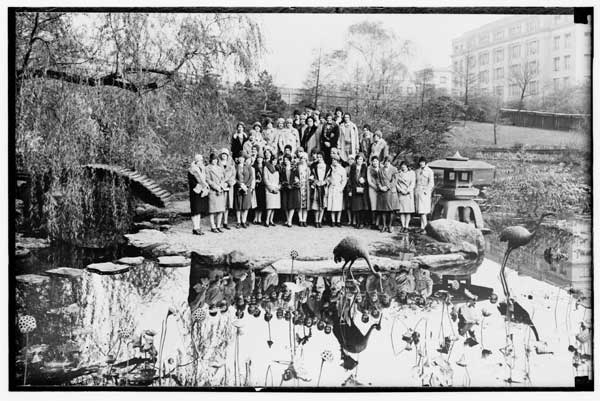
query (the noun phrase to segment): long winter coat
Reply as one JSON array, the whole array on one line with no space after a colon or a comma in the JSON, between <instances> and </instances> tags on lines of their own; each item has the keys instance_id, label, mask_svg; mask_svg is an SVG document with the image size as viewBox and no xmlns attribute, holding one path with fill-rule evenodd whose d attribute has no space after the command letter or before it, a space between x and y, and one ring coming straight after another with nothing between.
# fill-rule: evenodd
<instances>
[{"instance_id":1,"label":"long winter coat","mask_svg":"<svg viewBox=\"0 0 600 401\"><path fill-rule=\"evenodd\" d=\"M193 170L192 169L188 170L188 178L189 192L191 215L198 215L207 213L208 209L208 196L202 197L202 193L207 189L208 185L206 179L206 168L202 165L201 167ZM198 184L203 192L197 194L194 190Z\"/></svg>"},{"instance_id":2,"label":"long winter coat","mask_svg":"<svg viewBox=\"0 0 600 401\"><path fill-rule=\"evenodd\" d=\"M270 210L277 209L281 209L281 196L279 188L280 186L280 181L279 170L272 166L265 165L263 172L263 181L265 188L265 195L266 209Z\"/></svg>"},{"instance_id":3,"label":"long winter coat","mask_svg":"<svg viewBox=\"0 0 600 401\"><path fill-rule=\"evenodd\" d=\"M432 193L434 186L434 172L427 166L416 170L415 204L416 212L420 214L427 214L431 212Z\"/></svg>"},{"instance_id":4,"label":"long winter coat","mask_svg":"<svg viewBox=\"0 0 600 401\"><path fill-rule=\"evenodd\" d=\"M358 127L351 121L347 123L345 122L340 123L339 128L339 136L338 145L340 153L340 157L344 163L347 163L349 156L358 154L359 144Z\"/></svg>"},{"instance_id":5,"label":"long winter coat","mask_svg":"<svg viewBox=\"0 0 600 401\"><path fill-rule=\"evenodd\" d=\"M396 187L398 192L399 206L399 213L414 213L415 209L414 195L415 185L415 175L414 171L410 170L404 172L400 170L397 174Z\"/></svg>"},{"instance_id":6,"label":"long winter coat","mask_svg":"<svg viewBox=\"0 0 600 401\"><path fill-rule=\"evenodd\" d=\"M327 208L327 191L328 179L331 173L331 167L323 162L322 166L315 162L311 167L311 173L314 179L311 188L311 195L312 199L311 206L311 210L321 210Z\"/></svg>"},{"instance_id":7,"label":"long winter coat","mask_svg":"<svg viewBox=\"0 0 600 401\"><path fill-rule=\"evenodd\" d=\"M225 183L223 179L224 177L224 172L222 166L209 164L206 169L207 171L207 180L210 190L208 197L208 213L219 213L225 211L227 193L222 191Z\"/></svg>"},{"instance_id":8,"label":"long winter coat","mask_svg":"<svg viewBox=\"0 0 600 401\"><path fill-rule=\"evenodd\" d=\"M329 183L327 199L327 209L334 212L343 210L344 192L345 184L346 186L347 176L345 168L339 165L331 168L331 173L329 179Z\"/></svg>"},{"instance_id":9,"label":"long winter coat","mask_svg":"<svg viewBox=\"0 0 600 401\"><path fill-rule=\"evenodd\" d=\"M352 211L358 211L369 210L369 198L368 191L367 170L367 166L364 162L359 169L357 164L352 165L349 172L347 186L347 190L351 199L350 204ZM362 183L360 182L362 178Z\"/></svg>"},{"instance_id":10,"label":"long winter coat","mask_svg":"<svg viewBox=\"0 0 600 401\"><path fill-rule=\"evenodd\" d=\"M246 164L242 166L236 165L236 182L234 186L234 210L249 210L252 206L252 196L254 180L254 176L252 167ZM246 187L243 191L242 184Z\"/></svg>"}]
</instances>

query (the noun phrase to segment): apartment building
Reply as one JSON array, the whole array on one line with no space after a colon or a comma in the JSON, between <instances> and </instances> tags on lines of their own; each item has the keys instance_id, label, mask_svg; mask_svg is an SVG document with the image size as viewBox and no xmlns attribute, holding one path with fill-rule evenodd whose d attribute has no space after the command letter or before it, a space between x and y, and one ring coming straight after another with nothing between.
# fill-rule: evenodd
<instances>
[{"instance_id":1,"label":"apartment building","mask_svg":"<svg viewBox=\"0 0 600 401\"><path fill-rule=\"evenodd\" d=\"M462 96L468 87L469 93L495 94L506 100L520 97L523 82L527 82L527 95L534 96L589 82L591 75L591 63L592 43L591 24L575 24L572 15L522 15L506 17L465 33L452 41L452 70L454 74L452 85L452 93L457 96Z\"/></svg>"}]
</instances>

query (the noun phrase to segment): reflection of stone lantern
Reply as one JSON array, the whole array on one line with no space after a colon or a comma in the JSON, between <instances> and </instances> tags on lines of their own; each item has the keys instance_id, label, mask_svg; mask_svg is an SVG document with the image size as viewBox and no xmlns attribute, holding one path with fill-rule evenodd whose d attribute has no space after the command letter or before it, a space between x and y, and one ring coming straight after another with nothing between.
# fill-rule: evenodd
<instances>
[{"instance_id":1,"label":"reflection of stone lantern","mask_svg":"<svg viewBox=\"0 0 600 401\"><path fill-rule=\"evenodd\" d=\"M431 169L438 170L443 170L443 185L435 190L442 196L436 204L432 216L433 220L443 218L460 221L465 223L472 224L477 228L485 232L490 231L484 228L483 220L481 211L474 199L479 193L479 189L472 186L474 170L491 170L496 167L486 162L475 160L470 160L460 155L457 151L454 155L445 159L437 160L428 164Z\"/></svg>"}]
</instances>

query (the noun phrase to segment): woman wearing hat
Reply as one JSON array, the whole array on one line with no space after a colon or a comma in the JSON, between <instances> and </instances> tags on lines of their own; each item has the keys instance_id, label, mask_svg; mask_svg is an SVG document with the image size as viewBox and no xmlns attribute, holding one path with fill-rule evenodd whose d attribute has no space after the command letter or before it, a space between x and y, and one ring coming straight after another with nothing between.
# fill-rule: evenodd
<instances>
[{"instance_id":1,"label":"woman wearing hat","mask_svg":"<svg viewBox=\"0 0 600 401\"><path fill-rule=\"evenodd\" d=\"M280 153L284 153L285 147L289 145L291 146L292 154L295 154L297 149L300 145L300 141L298 132L293 126L293 121L290 117L286 121L286 128L280 132L279 142L278 144Z\"/></svg>"},{"instance_id":2,"label":"woman wearing hat","mask_svg":"<svg viewBox=\"0 0 600 401\"><path fill-rule=\"evenodd\" d=\"M339 136L339 128L337 124L333 121L333 117L329 112L326 116L326 121L323 126L320 141L321 139L321 148L324 154L324 159L327 164L331 164L331 149L337 147Z\"/></svg>"},{"instance_id":3,"label":"woman wearing hat","mask_svg":"<svg viewBox=\"0 0 600 401\"><path fill-rule=\"evenodd\" d=\"M379 224L380 218L379 214L379 210L377 207L377 200L378 188L377 184L378 180L380 167L379 160L378 156L375 155L371 157L371 163L367 169L367 176L368 190L369 202L371 210L371 217L372 229L376 229Z\"/></svg>"},{"instance_id":4,"label":"woman wearing hat","mask_svg":"<svg viewBox=\"0 0 600 401\"><path fill-rule=\"evenodd\" d=\"M415 180L416 184L415 189L415 206L416 212L421 216L421 232L424 233L427 222L427 214L431 212L432 193L434 186L434 175L432 170L427 166L427 162L424 157L420 157L419 162L419 167L415 173Z\"/></svg>"},{"instance_id":5,"label":"woman wearing hat","mask_svg":"<svg viewBox=\"0 0 600 401\"><path fill-rule=\"evenodd\" d=\"M353 225L357 228L362 228L366 218L365 214L369 211L369 201L367 175L367 166L364 161L365 159L363 153L358 153L355 164L351 166L349 173L349 177L347 186L349 191L348 194L351 201L352 219Z\"/></svg>"},{"instance_id":6,"label":"woman wearing hat","mask_svg":"<svg viewBox=\"0 0 600 401\"><path fill-rule=\"evenodd\" d=\"M191 217L193 225L193 234L198 235L204 235L201 229L201 217L202 213L206 213L208 209L207 198L209 191L206 176L206 169L203 162L203 156L199 154L196 154L188 170L188 177Z\"/></svg>"},{"instance_id":7,"label":"woman wearing hat","mask_svg":"<svg viewBox=\"0 0 600 401\"><path fill-rule=\"evenodd\" d=\"M376 130L373 136L373 142L371 146L371 156L377 156L381 163L383 159L389 155L389 148L387 142L383 139L383 135L380 130Z\"/></svg>"},{"instance_id":8,"label":"woman wearing hat","mask_svg":"<svg viewBox=\"0 0 600 401\"><path fill-rule=\"evenodd\" d=\"M215 153L211 153L208 166L207 167L207 182L210 188L208 196L208 210L211 228L212 233L220 233L222 232L220 228L222 220L222 216L226 205L226 194L223 189L227 187L227 183L223 180L224 176L223 168L218 163L218 157Z\"/></svg>"},{"instance_id":9,"label":"woman wearing hat","mask_svg":"<svg viewBox=\"0 0 600 401\"><path fill-rule=\"evenodd\" d=\"M265 141L265 146L269 146L272 149L276 149L277 143L276 133L274 128L273 125L273 120L270 118L266 118L264 122L265 129L264 129L262 134L263 138Z\"/></svg>"},{"instance_id":10,"label":"woman wearing hat","mask_svg":"<svg viewBox=\"0 0 600 401\"><path fill-rule=\"evenodd\" d=\"M233 161L230 157L229 151L224 147L219 153L220 161L219 159L219 164L223 169L223 180L226 185L224 186L225 202L225 209L223 215L223 223L222 228L229 230L228 221L229 209L233 209L234 190L236 171Z\"/></svg>"},{"instance_id":11,"label":"woman wearing hat","mask_svg":"<svg viewBox=\"0 0 600 401\"><path fill-rule=\"evenodd\" d=\"M316 155L316 161L311 168L311 175L313 178L311 185L311 209L315 211L315 227L321 228L321 225L325 209L327 205L327 199L326 194L328 182L328 178L331 172L331 168L325 162L323 152L318 152Z\"/></svg>"},{"instance_id":12,"label":"woman wearing hat","mask_svg":"<svg viewBox=\"0 0 600 401\"><path fill-rule=\"evenodd\" d=\"M254 175L251 166L246 163L248 155L244 153L241 153L236 159L236 181L234 187L234 208L236 211L236 215L237 221L236 228L247 228L247 214L252 205L252 190L254 186Z\"/></svg>"},{"instance_id":13,"label":"woman wearing hat","mask_svg":"<svg viewBox=\"0 0 600 401\"><path fill-rule=\"evenodd\" d=\"M265 207L267 212L264 226L269 227L270 225L274 226L273 218L275 210L281 209L280 181L279 172L277 168L277 157L272 152L269 147L265 149L265 165L263 171L263 180L265 191Z\"/></svg>"},{"instance_id":14,"label":"woman wearing hat","mask_svg":"<svg viewBox=\"0 0 600 401\"><path fill-rule=\"evenodd\" d=\"M411 214L415 212L414 194L415 184L415 175L414 171L409 170L406 162L402 161L400 165L400 169L397 175L397 186L399 202L399 207L400 219L402 227L402 231L407 232L409 227Z\"/></svg>"},{"instance_id":15,"label":"woman wearing hat","mask_svg":"<svg viewBox=\"0 0 600 401\"><path fill-rule=\"evenodd\" d=\"M277 120L276 128L274 130L274 134L272 140L273 141L271 146L275 151L277 153L276 156L279 156L283 154L283 150L279 148L280 139L284 134L287 129L285 127L285 119L280 117Z\"/></svg>"},{"instance_id":16,"label":"woman wearing hat","mask_svg":"<svg viewBox=\"0 0 600 401\"><path fill-rule=\"evenodd\" d=\"M279 174L280 178L281 207L284 211L286 215L286 225L291 228L292 222L295 210L300 208L299 191L300 182L297 170L293 168L291 156L285 155L283 159L283 165L280 170Z\"/></svg>"},{"instance_id":17,"label":"woman wearing hat","mask_svg":"<svg viewBox=\"0 0 600 401\"><path fill-rule=\"evenodd\" d=\"M383 224L380 230L382 232L386 231L390 233L392 232L393 217L393 212L399 208L396 185L396 179L397 169L391 165L391 160L389 156L383 159L383 165L380 169L377 182L378 189L377 200L377 208L382 214ZM388 221L390 225L386 225Z\"/></svg>"},{"instance_id":18,"label":"woman wearing hat","mask_svg":"<svg viewBox=\"0 0 600 401\"><path fill-rule=\"evenodd\" d=\"M233 135L231 141L231 149L232 157L235 158L243 151L244 144L249 140L248 135L244 132L245 124L242 122L238 122L236 127L236 131Z\"/></svg>"},{"instance_id":19,"label":"woman wearing hat","mask_svg":"<svg viewBox=\"0 0 600 401\"><path fill-rule=\"evenodd\" d=\"M252 148L256 146L257 153L261 153L266 143L261 132L262 128L260 122L255 122L250 132L248 141L244 144L243 149L246 153L250 154L252 152Z\"/></svg>"},{"instance_id":20,"label":"woman wearing hat","mask_svg":"<svg viewBox=\"0 0 600 401\"><path fill-rule=\"evenodd\" d=\"M314 117L310 116L306 120L306 124L302 128L300 139L301 145L306 152L310 155L314 151L319 152L320 135L319 131L320 131L315 123Z\"/></svg>"},{"instance_id":21,"label":"woman wearing hat","mask_svg":"<svg viewBox=\"0 0 600 401\"><path fill-rule=\"evenodd\" d=\"M331 213L332 226L341 227L341 212L343 208L344 194L344 190L347 180L346 170L341 166L338 155L332 155L331 172L329 179L328 193L327 198L327 208Z\"/></svg>"}]
</instances>

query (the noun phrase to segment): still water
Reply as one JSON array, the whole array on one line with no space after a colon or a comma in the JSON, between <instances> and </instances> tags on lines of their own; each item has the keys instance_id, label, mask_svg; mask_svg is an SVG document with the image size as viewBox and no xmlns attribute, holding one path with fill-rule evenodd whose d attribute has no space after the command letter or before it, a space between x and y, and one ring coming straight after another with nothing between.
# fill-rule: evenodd
<instances>
[{"instance_id":1,"label":"still water","mask_svg":"<svg viewBox=\"0 0 600 401\"><path fill-rule=\"evenodd\" d=\"M416 285L406 273L386 275L382 283L375 277L357 276L355 282L336 277L281 276L271 272L249 273L205 267L162 268L149 259L142 264L118 275L100 275L85 271L77 278L51 276L45 284L18 287L17 312L20 317L27 315L35 318L36 328L26 334L17 332L15 346L18 351L16 369L18 383L27 385L112 386L322 386L389 386L412 387L435 386L573 386L574 376L591 374L590 363L580 356L575 366L572 345L589 357L588 344L575 339L581 332L580 323L590 319L590 310L580 307L569 293L543 281L509 272L508 280L517 301L529 310L541 338L546 344L541 355L534 351L536 343L528 326L517 324L506 325L495 304L487 298L471 304L450 299L436 289L428 301L418 296L405 296L404 290ZM486 259L472 279L473 284L490 288L501 295L497 263ZM506 336L507 329L514 334L511 342ZM508 378L521 383L508 383Z\"/></svg>"}]
</instances>

